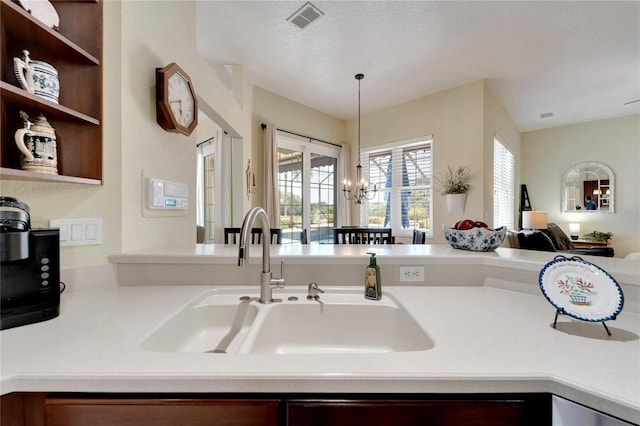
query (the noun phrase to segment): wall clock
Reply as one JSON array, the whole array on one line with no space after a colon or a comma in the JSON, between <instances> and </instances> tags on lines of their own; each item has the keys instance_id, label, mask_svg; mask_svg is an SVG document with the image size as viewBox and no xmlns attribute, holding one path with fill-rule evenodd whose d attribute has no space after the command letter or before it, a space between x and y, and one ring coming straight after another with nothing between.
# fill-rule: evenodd
<instances>
[{"instance_id":1,"label":"wall clock","mask_svg":"<svg viewBox=\"0 0 640 426\"><path fill-rule=\"evenodd\" d=\"M156 69L156 102L157 122L164 129L168 131L190 135L197 125L198 113L197 97L190 78L177 64L171 63L165 67Z\"/></svg>"}]
</instances>

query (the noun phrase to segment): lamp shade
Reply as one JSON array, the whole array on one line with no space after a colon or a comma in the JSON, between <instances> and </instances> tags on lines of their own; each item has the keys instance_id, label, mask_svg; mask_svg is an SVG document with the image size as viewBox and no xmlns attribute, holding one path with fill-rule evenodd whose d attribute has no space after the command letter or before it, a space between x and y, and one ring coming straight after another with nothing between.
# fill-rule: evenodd
<instances>
[{"instance_id":1,"label":"lamp shade","mask_svg":"<svg viewBox=\"0 0 640 426\"><path fill-rule=\"evenodd\" d=\"M547 211L523 211L522 225L523 229L547 229Z\"/></svg>"},{"instance_id":2,"label":"lamp shade","mask_svg":"<svg viewBox=\"0 0 640 426\"><path fill-rule=\"evenodd\" d=\"M580 224L578 223L570 223L569 226L570 234L574 235L578 235L580 232Z\"/></svg>"}]
</instances>

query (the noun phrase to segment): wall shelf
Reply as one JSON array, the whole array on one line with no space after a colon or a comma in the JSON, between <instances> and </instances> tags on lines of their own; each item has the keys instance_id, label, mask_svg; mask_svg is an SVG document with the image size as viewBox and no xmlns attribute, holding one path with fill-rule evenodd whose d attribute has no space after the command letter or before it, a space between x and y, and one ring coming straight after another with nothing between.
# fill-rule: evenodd
<instances>
[{"instance_id":1,"label":"wall shelf","mask_svg":"<svg viewBox=\"0 0 640 426\"><path fill-rule=\"evenodd\" d=\"M2 38L0 45L0 175L3 179L45 182L66 182L96 185L102 183L102 62L102 3L95 0L50 0L60 19L59 30L49 28L12 0L0 0L0 21ZM58 175L50 175L21 171L22 155L15 144L14 133L25 125L20 117L20 110L25 112L33 119L42 113L55 130L58 148ZM29 50L31 58L47 62L57 69L60 82L59 104L31 94L21 88L14 73L13 57L23 57L23 50Z\"/></svg>"},{"instance_id":2,"label":"wall shelf","mask_svg":"<svg viewBox=\"0 0 640 426\"><path fill-rule=\"evenodd\" d=\"M91 179L60 175L51 175L26 171L22 170L0 167L0 178L4 180L31 181L38 182L53 182L72 183L94 185L100 185L102 180L95 179Z\"/></svg>"}]
</instances>

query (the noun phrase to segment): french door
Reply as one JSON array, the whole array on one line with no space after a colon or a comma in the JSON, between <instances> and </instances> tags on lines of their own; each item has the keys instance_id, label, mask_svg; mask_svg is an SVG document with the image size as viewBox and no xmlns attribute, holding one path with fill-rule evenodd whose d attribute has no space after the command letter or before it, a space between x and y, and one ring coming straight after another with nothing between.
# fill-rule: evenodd
<instances>
[{"instance_id":1,"label":"french door","mask_svg":"<svg viewBox=\"0 0 640 426\"><path fill-rule=\"evenodd\" d=\"M299 243L305 234L308 243L333 243L333 229L336 225L338 185L338 160L340 149L331 145L278 132L278 172L280 225L283 233L283 243Z\"/></svg>"}]
</instances>

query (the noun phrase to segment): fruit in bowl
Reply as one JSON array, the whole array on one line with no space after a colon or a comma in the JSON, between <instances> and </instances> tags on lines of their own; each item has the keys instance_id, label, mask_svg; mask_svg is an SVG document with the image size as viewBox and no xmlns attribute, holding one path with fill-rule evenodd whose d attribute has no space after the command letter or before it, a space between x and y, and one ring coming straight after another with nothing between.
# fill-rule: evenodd
<instances>
[{"instance_id":1,"label":"fruit in bowl","mask_svg":"<svg viewBox=\"0 0 640 426\"><path fill-rule=\"evenodd\" d=\"M487 224L481 221L473 221L469 219L465 219L456 223L453 228L443 225L443 230L445 238L450 245L454 248L475 251L493 251L503 242L506 235L507 228L504 226L492 230Z\"/></svg>"}]
</instances>

